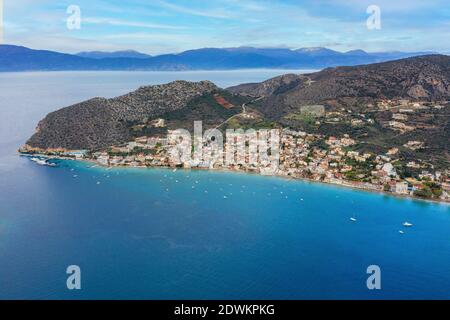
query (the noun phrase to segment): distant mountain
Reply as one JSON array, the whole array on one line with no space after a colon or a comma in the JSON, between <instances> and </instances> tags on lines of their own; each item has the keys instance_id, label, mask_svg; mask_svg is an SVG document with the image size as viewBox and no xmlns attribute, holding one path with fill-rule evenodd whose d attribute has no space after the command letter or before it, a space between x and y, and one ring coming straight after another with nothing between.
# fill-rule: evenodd
<instances>
[{"instance_id":1,"label":"distant mountain","mask_svg":"<svg viewBox=\"0 0 450 320\"><path fill-rule=\"evenodd\" d=\"M11 45L0 45L0 71L52 71L75 70L168 70L172 71L183 70L222 70L262 68L297 69L322 69L327 67L344 66L349 66L379 62L427 54L422 52L408 53L401 52L375 53L368 53L361 50L355 50L344 53L325 48L305 48L294 50L282 48L254 48L250 47L228 48L207 48L187 51L177 54L168 54L151 57L134 51L108 52L86 52L73 55L44 50L35 50L24 47Z\"/></svg>"},{"instance_id":2,"label":"distant mountain","mask_svg":"<svg viewBox=\"0 0 450 320\"><path fill-rule=\"evenodd\" d=\"M112 52L96 51L82 52L75 54L78 56L86 58L98 59L111 58L135 58L144 59L151 58L152 56L133 50L126 50L124 51L116 51Z\"/></svg>"}]
</instances>

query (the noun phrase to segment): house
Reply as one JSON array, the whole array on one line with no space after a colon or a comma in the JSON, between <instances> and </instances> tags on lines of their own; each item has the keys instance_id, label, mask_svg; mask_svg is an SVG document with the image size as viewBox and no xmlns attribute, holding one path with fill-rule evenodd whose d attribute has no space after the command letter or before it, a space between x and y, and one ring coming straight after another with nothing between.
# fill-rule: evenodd
<instances>
[{"instance_id":1,"label":"house","mask_svg":"<svg viewBox=\"0 0 450 320\"><path fill-rule=\"evenodd\" d=\"M397 113L399 114L394 114L392 115L392 119L396 120L405 121L409 118L408 117L406 114Z\"/></svg>"},{"instance_id":2,"label":"house","mask_svg":"<svg viewBox=\"0 0 450 320\"><path fill-rule=\"evenodd\" d=\"M72 150L74 151L69 151L64 153L63 155L71 157L74 157L76 159L82 159L86 156L87 152L87 150Z\"/></svg>"},{"instance_id":3,"label":"house","mask_svg":"<svg viewBox=\"0 0 450 320\"><path fill-rule=\"evenodd\" d=\"M400 194L407 194L409 193L408 188L408 183L406 182L398 182L395 184L395 188L394 192Z\"/></svg>"},{"instance_id":4,"label":"house","mask_svg":"<svg viewBox=\"0 0 450 320\"><path fill-rule=\"evenodd\" d=\"M143 137L139 137L135 139L135 142L139 144L147 144L148 138L145 136L141 136Z\"/></svg>"},{"instance_id":5,"label":"house","mask_svg":"<svg viewBox=\"0 0 450 320\"><path fill-rule=\"evenodd\" d=\"M394 167L391 163L387 163L383 165L382 170L383 171L389 176L392 177L396 177L397 175L396 171Z\"/></svg>"},{"instance_id":6,"label":"house","mask_svg":"<svg viewBox=\"0 0 450 320\"><path fill-rule=\"evenodd\" d=\"M165 120L160 118L158 119L154 119L156 120L151 121L151 126L156 128L160 128L165 127Z\"/></svg>"},{"instance_id":7,"label":"house","mask_svg":"<svg viewBox=\"0 0 450 320\"><path fill-rule=\"evenodd\" d=\"M387 154L390 155L394 155L398 153L399 149L397 148L392 148L388 150Z\"/></svg>"},{"instance_id":8,"label":"house","mask_svg":"<svg viewBox=\"0 0 450 320\"><path fill-rule=\"evenodd\" d=\"M102 165L104 166L108 166L109 164L109 158L108 154L104 153L100 154L97 158L97 162Z\"/></svg>"}]
</instances>

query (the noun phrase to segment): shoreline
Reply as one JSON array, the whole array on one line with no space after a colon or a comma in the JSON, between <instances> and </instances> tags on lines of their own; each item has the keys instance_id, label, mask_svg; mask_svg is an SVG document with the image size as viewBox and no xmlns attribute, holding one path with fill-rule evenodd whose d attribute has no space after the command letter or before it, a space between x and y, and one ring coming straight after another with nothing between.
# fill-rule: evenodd
<instances>
[{"instance_id":1,"label":"shoreline","mask_svg":"<svg viewBox=\"0 0 450 320\"><path fill-rule=\"evenodd\" d=\"M288 176L279 174L269 175L265 175L258 172L243 171L239 170L234 170L226 168L213 169L207 168L200 168L196 167L192 168L177 168L166 166L106 166L101 164L94 160L85 158L81 159L76 159L68 157L55 156L51 156L43 154L25 154L19 153L19 156L28 157L42 157L51 160L51 159L71 161L82 162L89 164L94 164L98 167L102 168L135 169L159 169L174 170L172 169L187 171L205 171L229 173L248 174L263 177L272 177L287 180L321 184L323 185L358 191L381 195L400 199L424 202L436 204L442 204L450 206L450 201L445 200L429 199L411 196L412 195L399 194L355 186L344 184L340 184L324 181L320 181L311 179Z\"/></svg>"}]
</instances>

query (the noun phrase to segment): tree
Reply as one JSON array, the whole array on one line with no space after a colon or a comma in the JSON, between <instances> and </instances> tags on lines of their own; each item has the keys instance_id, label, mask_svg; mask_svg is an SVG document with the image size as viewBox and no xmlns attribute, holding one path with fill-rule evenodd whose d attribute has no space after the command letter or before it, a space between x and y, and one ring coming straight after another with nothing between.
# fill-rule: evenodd
<instances>
[{"instance_id":1,"label":"tree","mask_svg":"<svg viewBox=\"0 0 450 320\"><path fill-rule=\"evenodd\" d=\"M432 198L433 196L433 194L430 188L426 186L424 188L415 190L414 193L415 196L422 198Z\"/></svg>"}]
</instances>

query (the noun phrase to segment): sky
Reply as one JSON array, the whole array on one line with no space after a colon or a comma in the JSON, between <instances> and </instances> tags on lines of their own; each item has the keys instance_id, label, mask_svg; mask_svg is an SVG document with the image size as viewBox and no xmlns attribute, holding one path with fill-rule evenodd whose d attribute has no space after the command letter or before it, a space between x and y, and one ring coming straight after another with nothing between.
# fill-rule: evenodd
<instances>
[{"instance_id":1,"label":"sky","mask_svg":"<svg viewBox=\"0 0 450 320\"><path fill-rule=\"evenodd\" d=\"M296 0L126 0L0 0L3 5L3 43L21 45L36 49L45 49L71 53L96 50L109 51L131 49L154 55L207 47L237 47L241 46L298 48L307 47L325 47L341 51L361 49L371 52L384 51L433 51L443 53L450 53L450 5L448 0ZM376 5L380 11L380 28L367 28L367 22L373 12L367 13L369 5ZM80 9L80 28L68 28L67 21L77 21L73 11L67 11L70 6Z\"/></svg>"}]
</instances>

